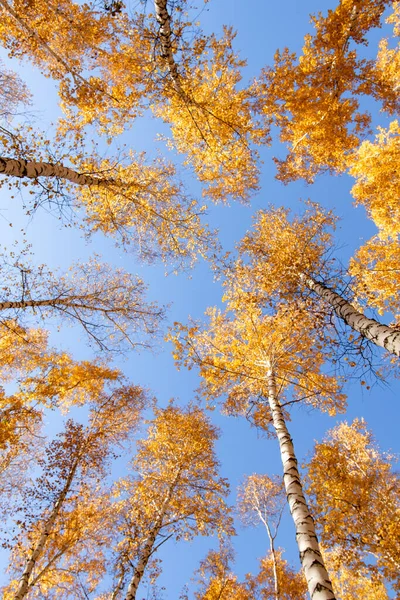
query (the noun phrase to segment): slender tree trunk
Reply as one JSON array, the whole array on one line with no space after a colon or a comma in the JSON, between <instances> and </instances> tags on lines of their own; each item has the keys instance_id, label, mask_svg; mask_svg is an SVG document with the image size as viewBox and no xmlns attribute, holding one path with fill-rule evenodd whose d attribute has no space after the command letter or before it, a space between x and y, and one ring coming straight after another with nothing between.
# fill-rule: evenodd
<instances>
[{"instance_id":1,"label":"slender tree trunk","mask_svg":"<svg viewBox=\"0 0 400 600\"><path fill-rule=\"evenodd\" d=\"M267 531L268 533L273 564L274 582L274 586L275 600L280 600L280 592L278 576L277 567L276 553L274 541L274 537L272 535L270 528L268 524L266 524Z\"/></svg>"},{"instance_id":2,"label":"slender tree trunk","mask_svg":"<svg viewBox=\"0 0 400 600\"><path fill-rule=\"evenodd\" d=\"M39 177L53 177L67 180L78 185L85 186L105 186L116 182L111 179L104 179L81 173L60 164L56 164L40 161L28 161L24 159L14 159L6 157L0 157L0 173L15 177L36 179Z\"/></svg>"},{"instance_id":3,"label":"slender tree trunk","mask_svg":"<svg viewBox=\"0 0 400 600\"><path fill-rule=\"evenodd\" d=\"M80 308L94 310L92 311L99 310L89 305L82 304L83 300L87 300L90 298L80 297L60 298L57 297L41 300L10 301L0 302L0 311L8 309L21 309L47 306L55 308L58 306ZM77 299L81 301L81 303L77 303Z\"/></svg>"},{"instance_id":4,"label":"slender tree trunk","mask_svg":"<svg viewBox=\"0 0 400 600\"><path fill-rule=\"evenodd\" d=\"M180 85L180 79L177 66L173 54L172 43L171 18L167 9L167 0L154 0L156 19L160 26L159 30L161 47L161 55L166 61L168 66L168 70L176 90L181 95L186 96Z\"/></svg>"},{"instance_id":5,"label":"slender tree trunk","mask_svg":"<svg viewBox=\"0 0 400 600\"><path fill-rule=\"evenodd\" d=\"M259 510L258 505L256 509L259 518L265 527L266 528L270 544L270 548L272 557L273 564L274 580L274 586L275 600L279 600L280 598L279 582L278 580L277 567L276 554L274 541L276 536L276 531L274 536L267 520L263 516L260 509Z\"/></svg>"},{"instance_id":6,"label":"slender tree trunk","mask_svg":"<svg viewBox=\"0 0 400 600\"><path fill-rule=\"evenodd\" d=\"M156 538L162 526L162 518L152 530L147 539L144 547L141 553L128 588L125 600L135 600L137 591L147 565L153 550Z\"/></svg>"},{"instance_id":7,"label":"slender tree trunk","mask_svg":"<svg viewBox=\"0 0 400 600\"><path fill-rule=\"evenodd\" d=\"M31 553L26 562L26 565L21 577L17 591L14 597L14 600L22 600L28 592L30 587L29 583L33 570L45 547L61 508L69 491L79 463L79 459L76 459L73 464L64 486L57 500L54 505L51 513L44 525L40 536Z\"/></svg>"},{"instance_id":8,"label":"slender tree trunk","mask_svg":"<svg viewBox=\"0 0 400 600\"><path fill-rule=\"evenodd\" d=\"M125 600L135 600L137 591L147 565L153 550L157 536L163 525L163 521L169 504L174 490L180 475L180 468L175 480L170 487L162 504L160 512L153 528L148 536L134 571L134 574L130 582Z\"/></svg>"},{"instance_id":9,"label":"slender tree trunk","mask_svg":"<svg viewBox=\"0 0 400 600\"><path fill-rule=\"evenodd\" d=\"M400 331L379 323L374 319L369 318L355 308L348 302L338 294L325 285L302 273L300 277L307 287L332 306L337 316L353 329L369 340L396 356L400 356Z\"/></svg>"},{"instance_id":10,"label":"slender tree trunk","mask_svg":"<svg viewBox=\"0 0 400 600\"><path fill-rule=\"evenodd\" d=\"M275 378L272 365L267 364L268 399L275 430L278 438L284 473L284 482L290 510L295 526L297 543L299 548L301 564L306 578L311 600L335 600L333 589L321 553L316 533L313 519L309 511L300 480L294 448L282 411L277 395Z\"/></svg>"}]
</instances>

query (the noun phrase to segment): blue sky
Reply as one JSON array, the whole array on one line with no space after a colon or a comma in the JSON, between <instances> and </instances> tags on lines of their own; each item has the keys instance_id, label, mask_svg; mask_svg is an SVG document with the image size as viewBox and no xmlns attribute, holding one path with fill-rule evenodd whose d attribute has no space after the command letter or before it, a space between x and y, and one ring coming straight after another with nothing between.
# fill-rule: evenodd
<instances>
[{"instance_id":1,"label":"blue sky","mask_svg":"<svg viewBox=\"0 0 400 600\"><path fill-rule=\"evenodd\" d=\"M146 266L138 263L134 256L125 254L110 241L97 234L90 243L82 239L78 231L63 227L54 217L41 211L28 223L17 200L8 200L3 189L0 204L0 215L2 230L2 244L6 245L15 240L21 227L25 227L38 263L46 262L52 268L67 268L73 260L84 259L95 252L114 265L142 275L149 285L149 298L170 305L169 321L179 320L185 323L188 317L202 318L206 307L220 303L221 289L207 264L200 262L188 278L187 274L165 276L164 265ZM212 226L218 228L224 248L230 251L249 228L254 211L272 204L298 208L300 198L310 198L334 210L342 218L336 234L338 256L345 264L356 248L376 231L373 224L367 220L363 209L353 207L350 195L351 180L346 177L320 177L312 187L300 182L284 186L274 179L275 168L271 159L273 154L282 153L283 147L275 146L262 152L263 163L260 193L253 198L250 206L210 207L208 220ZM238 31L235 47L248 62L244 77L253 78L265 64L271 64L275 50L287 46L294 51L299 51L305 34L311 31L308 14L336 7L334 1L301 1L287 0L284 4L259 0L248 3L237 0L212 0L198 11L198 19L206 31L220 32L223 24L231 25ZM213 420L221 429L218 451L222 472L231 482L233 503L237 486L245 474L256 472L279 474L281 470L277 441L260 437L244 420L224 417L214 411ZM199 383L195 372L176 371L168 346L161 346L156 354L131 355L119 365L133 382L150 388L164 406L172 396L183 403L191 399ZM390 381L387 387L376 385L368 392L356 382L348 386L349 410L345 418L350 422L355 416L364 417L373 430L382 448L399 452L398 424L400 415L399 385ZM164 598L177 599L184 584L189 583L193 572L210 547L210 540L206 539L187 544L167 542L160 553L165 568L157 584L165 587ZM305 408L297 408L293 412L290 428L300 463L314 445L338 421ZM56 95L52 84L26 64L18 68L34 93L34 111L40 126L46 129L57 116ZM236 571L241 578L248 571L256 572L258 558L266 552L268 540L262 529L244 530L238 526L238 535L234 543L237 554ZM137 151L146 150L151 156L156 145L154 139L161 125L153 119L139 120L123 139ZM55 345L71 350L76 358L86 358L91 355L78 331L62 329L61 334L53 330L52 340ZM283 521L277 543L287 549L287 559L298 565L293 527L288 516ZM192 195L199 195L200 187L186 176ZM17 68L17 63L12 62L9 67ZM144 588L140 598L147 596Z\"/></svg>"}]
</instances>

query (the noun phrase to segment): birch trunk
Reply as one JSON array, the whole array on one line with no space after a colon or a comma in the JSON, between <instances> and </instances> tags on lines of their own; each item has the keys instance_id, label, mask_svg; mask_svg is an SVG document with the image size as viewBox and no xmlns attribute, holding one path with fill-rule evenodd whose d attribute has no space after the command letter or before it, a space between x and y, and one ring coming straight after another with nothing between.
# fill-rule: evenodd
<instances>
[{"instance_id":1,"label":"birch trunk","mask_svg":"<svg viewBox=\"0 0 400 600\"><path fill-rule=\"evenodd\" d=\"M8 309L23 309L31 307L33 308L47 306L55 308L58 306L88 309L95 311L99 310L94 306L82 304L83 300L90 300L90 296L87 297L53 298L42 300L34 300L10 301L0 302L0 311ZM80 303L77 303L79 299Z\"/></svg>"},{"instance_id":2,"label":"birch trunk","mask_svg":"<svg viewBox=\"0 0 400 600\"><path fill-rule=\"evenodd\" d=\"M306 578L311 600L335 600L333 589L320 550L313 519L309 511L300 480L294 448L282 411L277 395L275 378L272 365L267 364L268 400L271 411L274 427L278 438L284 473L284 482L290 511L295 525L297 542L299 549L301 563Z\"/></svg>"},{"instance_id":3,"label":"birch trunk","mask_svg":"<svg viewBox=\"0 0 400 600\"><path fill-rule=\"evenodd\" d=\"M162 519L161 522L158 522L151 532L148 537L145 545L142 551L137 564L135 568L134 574L129 585L126 596L126 600L135 600L138 587L142 578L147 565L153 550L154 545L158 534L162 526Z\"/></svg>"},{"instance_id":4,"label":"birch trunk","mask_svg":"<svg viewBox=\"0 0 400 600\"><path fill-rule=\"evenodd\" d=\"M15 177L36 179L39 177L51 177L63 179L70 181L75 184L83 186L105 186L116 182L114 180L97 178L86 174L80 173L60 164L56 164L40 161L28 161L24 159L14 159L6 157L0 157L0 173Z\"/></svg>"},{"instance_id":5,"label":"birch trunk","mask_svg":"<svg viewBox=\"0 0 400 600\"><path fill-rule=\"evenodd\" d=\"M161 510L154 526L147 539L136 566L126 594L125 600L135 600L138 587L143 576L146 567L152 553L157 536L163 525L163 521L170 501L174 490L180 475L180 468L176 479L170 487L162 504Z\"/></svg>"},{"instance_id":6,"label":"birch trunk","mask_svg":"<svg viewBox=\"0 0 400 600\"><path fill-rule=\"evenodd\" d=\"M25 568L21 577L17 591L14 597L14 600L22 600L27 594L30 587L29 582L34 568L44 549L49 536L51 533L55 522L66 497L69 491L79 463L78 458L73 464L65 484L57 500L54 505L51 513L45 523L41 534L38 540L26 562Z\"/></svg>"},{"instance_id":7,"label":"birch trunk","mask_svg":"<svg viewBox=\"0 0 400 600\"><path fill-rule=\"evenodd\" d=\"M275 600L280 600L280 590L279 586L277 566L276 553L274 541L274 538L271 533L269 526L267 526L267 530L270 542L270 546L273 564L274 584L274 588Z\"/></svg>"},{"instance_id":8,"label":"birch trunk","mask_svg":"<svg viewBox=\"0 0 400 600\"><path fill-rule=\"evenodd\" d=\"M338 317L342 319L346 324L366 338L396 356L400 356L400 331L379 323L374 319L369 318L360 312L338 294L323 284L309 276L302 274L300 278L310 290L314 291L318 296L329 303L333 308Z\"/></svg>"},{"instance_id":9,"label":"birch trunk","mask_svg":"<svg viewBox=\"0 0 400 600\"><path fill-rule=\"evenodd\" d=\"M172 44L171 18L167 9L167 0L154 0L156 19L160 26L159 30L161 47L161 55L166 61L168 66L168 70L176 90L180 95L185 96L180 84L180 80L177 66L173 55Z\"/></svg>"}]
</instances>

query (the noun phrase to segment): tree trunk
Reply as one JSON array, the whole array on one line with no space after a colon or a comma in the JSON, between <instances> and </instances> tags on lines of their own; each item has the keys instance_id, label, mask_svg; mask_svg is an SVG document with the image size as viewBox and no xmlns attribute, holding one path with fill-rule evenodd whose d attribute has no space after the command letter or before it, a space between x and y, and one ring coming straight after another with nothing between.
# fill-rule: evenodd
<instances>
[{"instance_id":1,"label":"tree trunk","mask_svg":"<svg viewBox=\"0 0 400 600\"><path fill-rule=\"evenodd\" d=\"M292 440L288 431L276 391L276 383L272 365L267 364L268 400L271 411L274 427L278 438L284 473L284 481L289 507L295 526L297 543L299 548L301 564L306 578L311 600L335 600L333 589L320 550L313 519L309 511L302 487Z\"/></svg>"},{"instance_id":2,"label":"tree trunk","mask_svg":"<svg viewBox=\"0 0 400 600\"><path fill-rule=\"evenodd\" d=\"M174 85L175 90L181 95L185 96L180 84L180 80L177 66L173 55L172 46L171 18L167 9L167 0L154 0L156 19L160 26L159 30L161 47L161 55L166 61L168 66L168 70Z\"/></svg>"},{"instance_id":3,"label":"tree trunk","mask_svg":"<svg viewBox=\"0 0 400 600\"><path fill-rule=\"evenodd\" d=\"M14 597L14 600L23 600L30 589L29 581L37 561L40 557L44 549L60 510L65 499L69 491L79 463L79 459L76 459L73 464L65 484L57 500L54 505L51 513L45 523L41 534L36 544L32 549L31 555L27 559L25 568L21 577L17 591Z\"/></svg>"},{"instance_id":4,"label":"tree trunk","mask_svg":"<svg viewBox=\"0 0 400 600\"><path fill-rule=\"evenodd\" d=\"M148 536L145 544L135 568L134 573L128 588L125 600L135 600L138 587L143 576L146 567L152 553L157 536L163 525L163 521L175 487L180 476L180 468L176 477L173 483L171 484L169 489L161 506L161 510L153 528Z\"/></svg>"},{"instance_id":5,"label":"tree trunk","mask_svg":"<svg viewBox=\"0 0 400 600\"><path fill-rule=\"evenodd\" d=\"M346 324L366 338L396 356L400 356L400 331L379 323L374 319L369 318L364 315L338 294L323 284L304 274L299 277L310 290L314 291L318 296L329 303L333 308L338 317L342 319Z\"/></svg>"},{"instance_id":6,"label":"tree trunk","mask_svg":"<svg viewBox=\"0 0 400 600\"><path fill-rule=\"evenodd\" d=\"M85 186L105 186L116 182L114 180L97 178L90 175L80 173L62 165L39 161L28 161L24 159L14 159L6 157L0 157L0 173L21 178L25 177L33 179L40 177L55 177L67 180L78 185Z\"/></svg>"},{"instance_id":7,"label":"tree trunk","mask_svg":"<svg viewBox=\"0 0 400 600\"><path fill-rule=\"evenodd\" d=\"M75 297L71 296L70 298L60 298L56 297L43 300L34 300L10 301L0 302L0 311L10 309L22 309L48 306L53 308L57 308L57 306L68 307L72 307L92 310L93 311L100 310L94 306L81 304L83 300L89 299L89 297ZM77 303L79 299L81 303Z\"/></svg>"},{"instance_id":8,"label":"tree trunk","mask_svg":"<svg viewBox=\"0 0 400 600\"><path fill-rule=\"evenodd\" d=\"M162 518L160 523L159 520L149 535L145 545L141 553L128 588L125 600L135 600L137 591L147 565L153 550L156 538L162 526Z\"/></svg>"},{"instance_id":9,"label":"tree trunk","mask_svg":"<svg viewBox=\"0 0 400 600\"><path fill-rule=\"evenodd\" d=\"M274 541L274 538L271 533L269 526L267 526L267 529L270 542L270 546L273 564L274 584L274 588L275 600L280 600L280 592L277 567L276 553Z\"/></svg>"}]
</instances>

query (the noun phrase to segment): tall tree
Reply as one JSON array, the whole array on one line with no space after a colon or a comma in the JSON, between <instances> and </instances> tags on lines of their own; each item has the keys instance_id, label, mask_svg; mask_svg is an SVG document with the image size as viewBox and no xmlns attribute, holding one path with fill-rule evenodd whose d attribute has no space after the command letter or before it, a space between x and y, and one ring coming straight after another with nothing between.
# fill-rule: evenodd
<instances>
[{"instance_id":1,"label":"tall tree","mask_svg":"<svg viewBox=\"0 0 400 600\"><path fill-rule=\"evenodd\" d=\"M397 592L400 590L400 547L397 532L400 525L399 478L397 473L392 472L392 457L383 453L377 448L372 435L363 420L356 419L350 426L345 421L329 432L325 440L315 446L314 454L308 465L308 488L314 511L318 518L320 533L324 543L337 550L336 562L357 571L369 573L373 576L380 575L390 583Z\"/></svg>"},{"instance_id":2,"label":"tall tree","mask_svg":"<svg viewBox=\"0 0 400 600\"><path fill-rule=\"evenodd\" d=\"M195 365L199 367L201 378L201 390L210 403L214 404L217 399L222 399L223 411L229 414L251 416L255 425L269 432L271 427L278 440L283 467L285 488L290 510L296 529L296 537L302 565L311 597L316 598L333 599L334 595L320 550L312 517L303 491L293 444L286 422L288 417L287 406L297 402L304 402L333 414L344 409L345 399L338 380L324 372L325 357L317 334L311 325L313 320L309 313L284 306L274 315L263 315L261 311L236 297L236 307L232 299L224 315L215 310L209 310L210 322L206 327L195 326L186 328L178 325L175 338L176 358L190 368Z\"/></svg>"},{"instance_id":3,"label":"tall tree","mask_svg":"<svg viewBox=\"0 0 400 600\"><path fill-rule=\"evenodd\" d=\"M88 426L83 425L72 420L67 421L65 428L45 449L44 457L39 462L41 473L31 485L23 491L22 500L14 515L20 532L12 548L10 571L17 576L4 590L5 597L21 600L27 596L67 598L76 593L80 586L86 586L92 592L105 569L102 548L106 542L111 543L110 530L107 526L112 514L112 506L102 482L108 471L119 445L130 437L137 430L142 410L150 402L142 389L134 386L114 387L106 388L92 399Z\"/></svg>"},{"instance_id":4,"label":"tall tree","mask_svg":"<svg viewBox=\"0 0 400 600\"><path fill-rule=\"evenodd\" d=\"M208 535L215 532L219 534L233 532L229 510L223 498L228 494L228 483L218 475L218 462L215 455L214 445L219 433L199 408L192 406L182 409L170 404L165 410L156 410L156 418L150 425L147 439L138 442L138 452L133 462L133 466L137 474L120 481L117 486L120 497L118 512L120 542L117 546L114 567L116 582L112 597L116 599L134 600L142 578L151 558L160 546L170 538L189 540L198 535Z\"/></svg>"},{"instance_id":5,"label":"tall tree","mask_svg":"<svg viewBox=\"0 0 400 600\"><path fill-rule=\"evenodd\" d=\"M278 575L278 561L275 543L286 499L283 482L281 478L264 475L254 474L246 477L239 489L238 500L238 511L242 522L247 525L257 525L261 522L266 529L268 535L273 569L274 589L274 595L276 600L280 600L281 596L280 583Z\"/></svg>"},{"instance_id":6,"label":"tall tree","mask_svg":"<svg viewBox=\"0 0 400 600\"><path fill-rule=\"evenodd\" d=\"M333 290L336 285L346 285L330 254L332 246L332 238L329 229L335 225L335 219L331 212L327 212L315 204L310 204L302 216L296 216L289 220L289 211L282 208L259 211L253 230L247 234L239 246L239 258L232 272L228 286L227 297L230 293L229 287L235 288L235 279L239 278L241 288L247 291L249 299L270 307L274 302L295 303L299 302L304 306L308 305L314 314L314 328L325 328L327 335L324 343L329 343L329 335L335 335L329 324L332 313L353 330L350 335L359 334L359 345L368 340L385 349L396 356L400 356L400 334L397 329L380 323L374 319L368 317L342 295Z\"/></svg>"}]
</instances>

